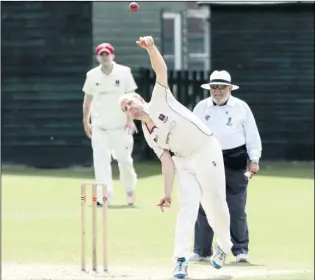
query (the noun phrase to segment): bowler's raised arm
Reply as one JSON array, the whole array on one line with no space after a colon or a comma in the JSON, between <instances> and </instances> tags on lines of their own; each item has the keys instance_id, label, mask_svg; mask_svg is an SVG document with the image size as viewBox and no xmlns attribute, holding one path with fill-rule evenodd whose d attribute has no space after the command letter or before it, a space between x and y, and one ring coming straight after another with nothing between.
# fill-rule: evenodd
<instances>
[{"instance_id":1,"label":"bowler's raised arm","mask_svg":"<svg viewBox=\"0 0 315 280\"><path fill-rule=\"evenodd\" d=\"M153 38L151 36L147 36L145 37L140 37L138 41L136 43L141 47L147 50L148 53L150 58L152 67L155 72L156 76L156 82L165 87L168 88L167 75L167 66L160 52L155 45L154 42Z\"/></svg>"}]
</instances>

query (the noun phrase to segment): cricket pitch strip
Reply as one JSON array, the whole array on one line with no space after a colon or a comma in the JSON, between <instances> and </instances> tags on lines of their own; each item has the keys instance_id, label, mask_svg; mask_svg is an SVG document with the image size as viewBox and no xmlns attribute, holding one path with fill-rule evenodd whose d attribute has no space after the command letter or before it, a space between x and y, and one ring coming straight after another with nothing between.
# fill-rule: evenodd
<instances>
[{"instance_id":1,"label":"cricket pitch strip","mask_svg":"<svg viewBox=\"0 0 315 280\"><path fill-rule=\"evenodd\" d=\"M136 267L123 267L115 266L111 267L108 273L101 272L95 273L90 271L84 272L80 271L80 267L71 265L30 264L8 263L2 263L2 279L7 280L78 280L106 279L119 280L167 280L171 279L171 271L164 268ZM225 267L219 271L209 267L203 266L197 267L195 266L190 269L188 279L195 280L222 280L253 279L256 277L263 277L266 279L271 276L278 275L285 275L299 273L303 273L307 274L312 272L307 270L278 270L256 269L245 267Z\"/></svg>"}]
</instances>

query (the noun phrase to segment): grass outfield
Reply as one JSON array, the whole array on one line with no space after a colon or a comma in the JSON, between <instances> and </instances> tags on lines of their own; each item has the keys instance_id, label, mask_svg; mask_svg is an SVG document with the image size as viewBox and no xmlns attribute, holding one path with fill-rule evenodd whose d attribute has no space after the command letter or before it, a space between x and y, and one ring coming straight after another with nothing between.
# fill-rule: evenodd
<instances>
[{"instance_id":1,"label":"grass outfield","mask_svg":"<svg viewBox=\"0 0 315 280\"><path fill-rule=\"evenodd\" d=\"M14 167L4 167L2 179L2 263L18 263L61 264L78 265L80 261L80 183L86 180L91 180L93 174L91 169L43 170ZM250 231L250 257L251 265L246 269L305 270L313 270L314 258L314 164L263 164L261 172L249 184L247 209ZM178 207L176 186L172 208L164 213L160 212L155 203L162 193L163 185L159 164L151 163L141 163L135 165L139 176L137 188L137 206L133 208L125 207L125 196L123 188L116 179L114 208L109 209L109 257L111 266L146 267L172 267L171 259L174 239L174 228ZM313 279L314 273L295 275L269 275L268 280L304 280ZM87 251L90 258L91 246L91 236L88 228ZM99 245L101 245L101 209L98 209L99 217ZM197 270L206 265L194 264L189 271ZM236 267L228 258L226 269ZM87 212L87 226L91 224L91 212ZM255 280L266 279L265 276L255 276ZM101 248L99 248L99 261L101 265ZM114 174L117 179L117 169L115 165ZM87 210L91 210L90 203Z\"/></svg>"}]
</instances>

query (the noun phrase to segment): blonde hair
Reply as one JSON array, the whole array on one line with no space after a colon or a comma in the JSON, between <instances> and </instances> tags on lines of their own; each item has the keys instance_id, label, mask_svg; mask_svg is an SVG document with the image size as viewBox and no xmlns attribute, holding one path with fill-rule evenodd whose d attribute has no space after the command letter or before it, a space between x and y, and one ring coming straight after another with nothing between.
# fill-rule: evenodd
<instances>
[{"instance_id":1,"label":"blonde hair","mask_svg":"<svg viewBox=\"0 0 315 280\"><path fill-rule=\"evenodd\" d=\"M130 92L125 94L119 98L119 104L120 108L123 102L131 100L135 98L142 99L142 98L138 93L134 92Z\"/></svg>"}]
</instances>

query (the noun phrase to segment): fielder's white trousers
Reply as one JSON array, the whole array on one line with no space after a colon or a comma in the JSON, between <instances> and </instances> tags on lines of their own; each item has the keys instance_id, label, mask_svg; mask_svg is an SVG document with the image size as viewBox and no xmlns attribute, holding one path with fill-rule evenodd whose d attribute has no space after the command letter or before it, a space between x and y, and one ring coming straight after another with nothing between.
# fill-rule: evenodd
<instances>
[{"instance_id":1,"label":"fielder's white trousers","mask_svg":"<svg viewBox=\"0 0 315 280\"><path fill-rule=\"evenodd\" d=\"M95 178L97 182L101 182L107 185L107 194L109 201L114 196L111 163L111 156L117 160L118 164L121 184L126 188L126 192L133 192L137 181L137 176L134 169L132 156L133 144L133 136L128 134L124 129L110 130L105 130L98 127L92 127L92 137L91 141L93 152L93 157ZM102 187L98 185L97 193L98 201L102 202Z\"/></svg>"},{"instance_id":2,"label":"fielder's white trousers","mask_svg":"<svg viewBox=\"0 0 315 280\"><path fill-rule=\"evenodd\" d=\"M179 258L184 257L188 260L190 253L190 249L200 201L204 209L208 220L217 238L218 244L225 253L229 253L232 246L230 234L230 217L226 199L225 175L223 157L221 147L216 138L210 136L210 139L200 151L183 157L177 156L172 157L175 163L177 173L180 210L178 214L175 235L175 242L174 257Z\"/></svg>"}]
</instances>

